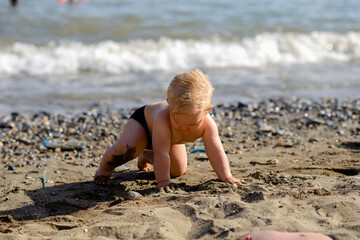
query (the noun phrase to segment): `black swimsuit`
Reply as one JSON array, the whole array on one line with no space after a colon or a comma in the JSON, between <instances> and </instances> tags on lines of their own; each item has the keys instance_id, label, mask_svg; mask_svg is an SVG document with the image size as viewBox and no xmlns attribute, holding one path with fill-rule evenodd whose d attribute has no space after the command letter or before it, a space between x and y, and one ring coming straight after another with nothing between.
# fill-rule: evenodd
<instances>
[{"instance_id":1,"label":"black swimsuit","mask_svg":"<svg viewBox=\"0 0 360 240\"><path fill-rule=\"evenodd\" d=\"M152 139L148 126L146 122L145 115L145 109L146 105L145 105L135 111L130 117L131 118L135 120L141 124L144 128L146 132L147 138L147 144L146 149L152 150Z\"/></svg>"}]
</instances>

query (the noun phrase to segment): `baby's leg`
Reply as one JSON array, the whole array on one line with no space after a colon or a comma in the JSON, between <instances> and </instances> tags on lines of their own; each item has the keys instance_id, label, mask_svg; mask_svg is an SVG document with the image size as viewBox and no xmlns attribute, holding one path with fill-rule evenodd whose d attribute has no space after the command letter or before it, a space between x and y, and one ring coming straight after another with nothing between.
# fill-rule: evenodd
<instances>
[{"instance_id":1,"label":"baby's leg","mask_svg":"<svg viewBox=\"0 0 360 240\"><path fill-rule=\"evenodd\" d=\"M187 156L186 149L184 144L177 144L172 146L170 153L171 164L170 167L170 174L172 177L176 177L181 175L185 173L187 166Z\"/></svg>"},{"instance_id":2,"label":"baby's leg","mask_svg":"<svg viewBox=\"0 0 360 240\"><path fill-rule=\"evenodd\" d=\"M95 175L94 182L100 185L110 185L110 176L113 171L116 167L121 165L133 159L139 155L143 151L146 146L147 142L146 133L143 127L137 121L133 119L129 119L124 128L122 134L115 144L106 151L103 157L99 167Z\"/></svg>"},{"instance_id":3,"label":"baby's leg","mask_svg":"<svg viewBox=\"0 0 360 240\"><path fill-rule=\"evenodd\" d=\"M153 167L152 167L154 156L153 151L151 150L145 149L138 157L138 166L139 170L145 171L149 171L152 170Z\"/></svg>"},{"instance_id":4,"label":"baby's leg","mask_svg":"<svg viewBox=\"0 0 360 240\"><path fill-rule=\"evenodd\" d=\"M287 232L267 231L256 231L251 233L250 233L243 236L238 239L239 240L332 240L331 238L325 235L317 233L313 233L309 232L305 233L295 232Z\"/></svg>"}]
</instances>

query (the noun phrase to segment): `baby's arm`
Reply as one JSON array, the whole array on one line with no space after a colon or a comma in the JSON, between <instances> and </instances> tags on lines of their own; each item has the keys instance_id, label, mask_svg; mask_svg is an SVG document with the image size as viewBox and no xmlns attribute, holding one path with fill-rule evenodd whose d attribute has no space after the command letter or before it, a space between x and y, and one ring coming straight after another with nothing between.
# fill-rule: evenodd
<instances>
[{"instance_id":1,"label":"baby's arm","mask_svg":"<svg viewBox=\"0 0 360 240\"><path fill-rule=\"evenodd\" d=\"M153 132L152 137L153 143L154 161L153 163L155 176L159 189L166 186L171 183L170 178L170 159L171 137L171 132L167 118L166 113L167 112L161 111L155 121L153 128Z\"/></svg>"},{"instance_id":2,"label":"baby's arm","mask_svg":"<svg viewBox=\"0 0 360 240\"><path fill-rule=\"evenodd\" d=\"M225 153L218 133L218 129L213 119L208 114L207 116L205 130L202 138L205 145L206 153L208 157L212 167L220 180L224 182L231 182L238 183L244 181L234 178L231 173L229 164L228 159Z\"/></svg>"}]
</instances>

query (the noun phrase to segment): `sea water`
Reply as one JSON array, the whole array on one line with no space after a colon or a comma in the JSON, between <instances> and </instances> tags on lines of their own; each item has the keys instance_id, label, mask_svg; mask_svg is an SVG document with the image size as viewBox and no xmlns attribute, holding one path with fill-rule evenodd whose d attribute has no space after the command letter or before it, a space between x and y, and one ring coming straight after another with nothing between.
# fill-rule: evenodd
<instances>
[{"instance_id":1,"label":"sea water","mask_svg":"<svg viewBox=\"0 0 360 240\"><path fill-rule=\"evenodd\" d=\"M333 1L329 0L275 0L245 0L241 1L219 0L187 0L179 1L157 0L96 0L61 3L55 0L19 0L19 4L15 9L5 0L0 2L0 115L15 111L33 112L41 110L52 111L81 111L95 105L115 109L140 106L152 101L165 100L168 83L176 74L200 67L209 77L215 88L213 100L214 104L225 102L248 102L270 97L289 96L306 97L317 99L330 97L345 98L360 98L360 0Z\"/></svg>"}]
</instances>

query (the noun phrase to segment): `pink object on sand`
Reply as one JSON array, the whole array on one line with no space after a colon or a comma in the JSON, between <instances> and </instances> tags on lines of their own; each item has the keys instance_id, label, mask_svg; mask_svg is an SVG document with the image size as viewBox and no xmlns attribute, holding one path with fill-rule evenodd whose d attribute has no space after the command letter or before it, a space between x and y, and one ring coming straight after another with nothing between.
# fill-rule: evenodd
<instances>
[{"instance_id":1,"label":"pink object on sand","mask_svg":"<svg viewBox=\"0 0 360 240\"><path fill-rule=\"evenodd\" d=\"M333 240L333 239L325 235L319 233L303 232L288 232L268 231L256 231L244 235L237 239L240 240Z\"/></svg>"}]
</instances>

